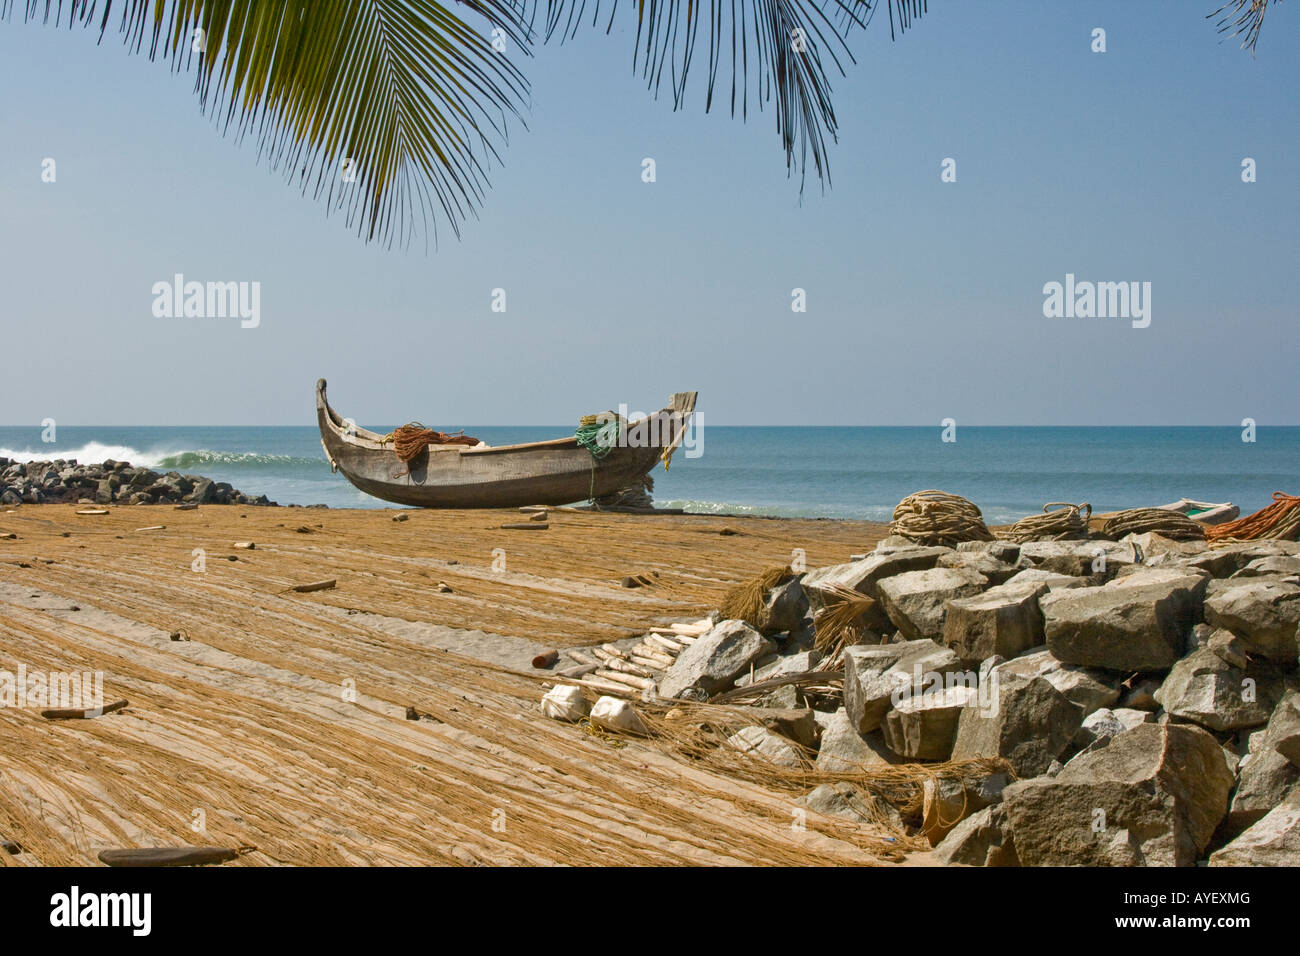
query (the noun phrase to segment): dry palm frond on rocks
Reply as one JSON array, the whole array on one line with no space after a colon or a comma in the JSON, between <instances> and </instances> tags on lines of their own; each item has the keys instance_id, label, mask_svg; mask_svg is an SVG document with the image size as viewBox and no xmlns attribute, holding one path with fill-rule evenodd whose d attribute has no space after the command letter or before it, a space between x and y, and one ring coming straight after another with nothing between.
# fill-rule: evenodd
<instances>
[{"instance_id":1,"label":"dry palm frond on rocks","mask_svg":"<svg viewBox=\"0 0 1300 956\"><path fill-rule=\"evenodd\" d=\"M1274 493L1272 504L1252 514L1233 521L1211 527L1206 530L1206 536L1210 541L1229 540L1250 540L1266 538L1288 540L1296 540L1300 535L1300 496L1291 496L1279 491Z\"/></svg>"},{"instance_id":2,"label":"dry palm frond on rocks","mask_svg":"<svg viewBox=\"0 0 1300 956\"><path fill-rule=\"evenodd\" d=\"M1090 503L1073 504L1066 502L1050 502L1044 505L1042 514L1026 516L999 534L1000 539L1021 543L1039 540L1058 540L1084 534L1087 530L1092 511Z\"/></svg>"},{"instance_id":3,"label":"dry palm frond on rocks","mask_svg":"<svg viewBox=\"0 0 1300 956\"><path fill-rule=\"evenodd\" d=\"M741 620L763 632L768 625L771 612L765 601L768 591L786 582L795 576L791 568L787 565L768 568L750 580L731 589L720 603L721 620Z\"/></svg>"},{"instance_id":4,"label":"dry palm frond on rocks","mask_svg":"<svg viewBox=\"0 0 1300 956\"><path fill-rule=\"evenodd\" d=\"M964 541L989 541L994 539L984 523L980 509L969 500L957 495L931 489L918 492L904 498L894 510L890 534L899 535L919 545L938 545L952 547Z\"/></svg>"},{"instance_id":5,"label":"dry palm frond on rocks","mask_svg":"<svg viewBox=\"0 0 1300 956\"><path fill-rule=\"evenodd\" d=\"M1108 537L1118 540L1126 535L1154 532L1173 540L1206 540L1206 531L1204 526L1181 513L1158 508L1139 508L1117 512L1108 516L1102 528L1102 533Z\"/></svg>"},{"instance_id":6,"label":"dry palm frond on rocks","mask_svg":"<svg viewBox=\"0 0 1300 956\"><path fill-rule=\"evenodd\" d=\"M844 647L858 642L865 630L864 616L877 604L874 599L855 590L832 583L823 588L824 604L815 619L815 647L824 654L827 660L833 660Z\"/></svg>"}]
</instances>

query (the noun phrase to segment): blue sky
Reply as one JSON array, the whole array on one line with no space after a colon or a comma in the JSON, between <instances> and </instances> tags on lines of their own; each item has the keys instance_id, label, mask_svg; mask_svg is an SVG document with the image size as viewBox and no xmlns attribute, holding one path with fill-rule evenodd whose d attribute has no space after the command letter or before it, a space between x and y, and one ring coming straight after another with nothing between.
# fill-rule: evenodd
<instances>
[{"instance_id":1,"label":"blue sky","mask_svg":"<svg viewBox=\"0 0 1300 956\"><path fill-rule=\"evenodd\" d=\"M0 422L23 424L311 424L311 385L325 375L337 408L363 422L564 424L593 409L658 407L672 390L696 389L709 424L1029 424L1300 424L1296 304L1300 299L1300 125L1296 101L1300 9L1271 9L1254 59L1203 19L1216 2L967 3L932 0L928 15L895 42L883 17L850 41L858 62L833 83L841 137L831 148L832 188L787 179L771 111L741 121L703 111L702 69L685 112L652 98L631 68L631 31L590 32L523 63L534 93L527 131L516 124L481 211L457 240L444 228L437 247L388 250L361 242L342 220L255 161L254 144L225 140L199 112L190 81L91 32L0 22ZM150 287L179 271L192 279L261 282L261 326L242 330L237 321L155 318ZM1152 282L1152 322L1044 318L1042 286L1069 273L1088 280ZM41 183L42 158L57 159L57 183ZM1107 30L1107 53L1090 52L1092 28ZM957 159L957 183L939 181L944 157ZM1257 160L1258 182L1241 182L1242 157ZM640 181L644 156L656 158L657 183ZM790 312L794 287L807 290L807 313ZM507 312L490 311L492 289L507 290Z\"/></svg>"}]
</instances>

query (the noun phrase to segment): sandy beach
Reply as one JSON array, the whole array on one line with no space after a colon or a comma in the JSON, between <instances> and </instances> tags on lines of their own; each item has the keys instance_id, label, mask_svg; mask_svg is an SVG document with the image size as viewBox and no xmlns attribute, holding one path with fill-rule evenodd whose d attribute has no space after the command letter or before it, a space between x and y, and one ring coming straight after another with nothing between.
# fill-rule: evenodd
<instances>
[{"instance_id":1,"label":"sandy beach","mask_svg":"<svg viewBox=\"0 0 1300 956\"><path fill-rule=\"evenodd\" d=\"M209 506L187 511L165 507L114 507L99 515L77 515L78 505L47 505L0 511L0 563L0 660L48 670L104 671L105 700L127 699L127 709L94 720L49 722L32 709L0 708L0 836L21 843L23 854L0 856L5 865L93 864L100 849L123 846L255 846L238 864L879 863L900 854L881 854L881 833L809 812L805 833L791 828L793 797L687 764L650 744L603 738L539 715L538 699L552 679L528 665L537 648L589 645L642 633L650 626L700 617L733 585L803 549L809 567L839 562L871 547L887 529L869 523L688 516L632 516L552 510L544 532L502 529L522 517L516 511L399 512ZM334 578L332 589L296 594L292 586ZM621 584L631 574L653 582L633 589Z\"/></svg>"}]
</instances>

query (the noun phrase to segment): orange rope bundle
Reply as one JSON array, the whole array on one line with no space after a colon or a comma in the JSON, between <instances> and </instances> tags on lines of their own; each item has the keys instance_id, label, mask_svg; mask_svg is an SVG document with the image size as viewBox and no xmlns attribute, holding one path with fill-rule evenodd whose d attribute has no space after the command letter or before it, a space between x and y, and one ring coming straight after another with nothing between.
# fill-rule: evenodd
<instances>
[{"instance_id":1,"label":"orange rope bundle","mask_svg":"<svg viewBox=\"0 0 1300 956\"><path fill-rule=\"evenodd\" d=\"M478 445L480 440L460 433L449 434L426 428L418 422L410 422L394 430L391 434L394 450L399 460L408 463L432 444L442 445L447 444Z\"/></svg>"},{"instance_id":2,"label":"orange rope bundle","mask_svg":"<svg viewBox=\"0 0 1300 956\"><path fill-rule=\"evenodd\" d=\"M1291 496L1279 491L1274 493L1272 504L1254 513L1231 522L1207 527L1206 536L1211 541L1226 539L1250 540L1264 538L1295 539L1300 531L1300 496Z\"/></svg>"}]
</instances>

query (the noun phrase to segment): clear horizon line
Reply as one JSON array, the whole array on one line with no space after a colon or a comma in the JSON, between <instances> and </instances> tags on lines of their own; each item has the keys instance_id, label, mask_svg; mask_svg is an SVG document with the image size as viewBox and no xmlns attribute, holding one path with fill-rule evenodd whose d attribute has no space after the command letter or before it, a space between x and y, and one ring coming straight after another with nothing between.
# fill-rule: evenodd
<instances>
[{"instance_id":1,"label":"clear horizon line","mask_svg":"<svg viewBox=\"0 0 1300 956\"><path fill-rule=\"evenodd\" d=\"M955 426L959 429L976 428L1145 428L1150 429L1205 428L1240 429L1245 426L1239 423L1149 424L1108 423L1098 424L1071 424L959 423ZM267 428L312 428L315 423L250 423L216 424L209 423L169 424L138 423L132 424L75 424L60 423L59 428ZM947 426L941 423L909 424L819 424L801 423L779 424L715 423L704 426L714 428L818 428L918 428L942 430ZM443 427L457 428L550 428L563 430L572 426L551 423L479 423ZM1255 423L1256 428L1289 428L1300 427L1298 423ZM40 432L43 426L24 424L3 424L0 429L30 429Z\"/></svg>"}]
</instances>

